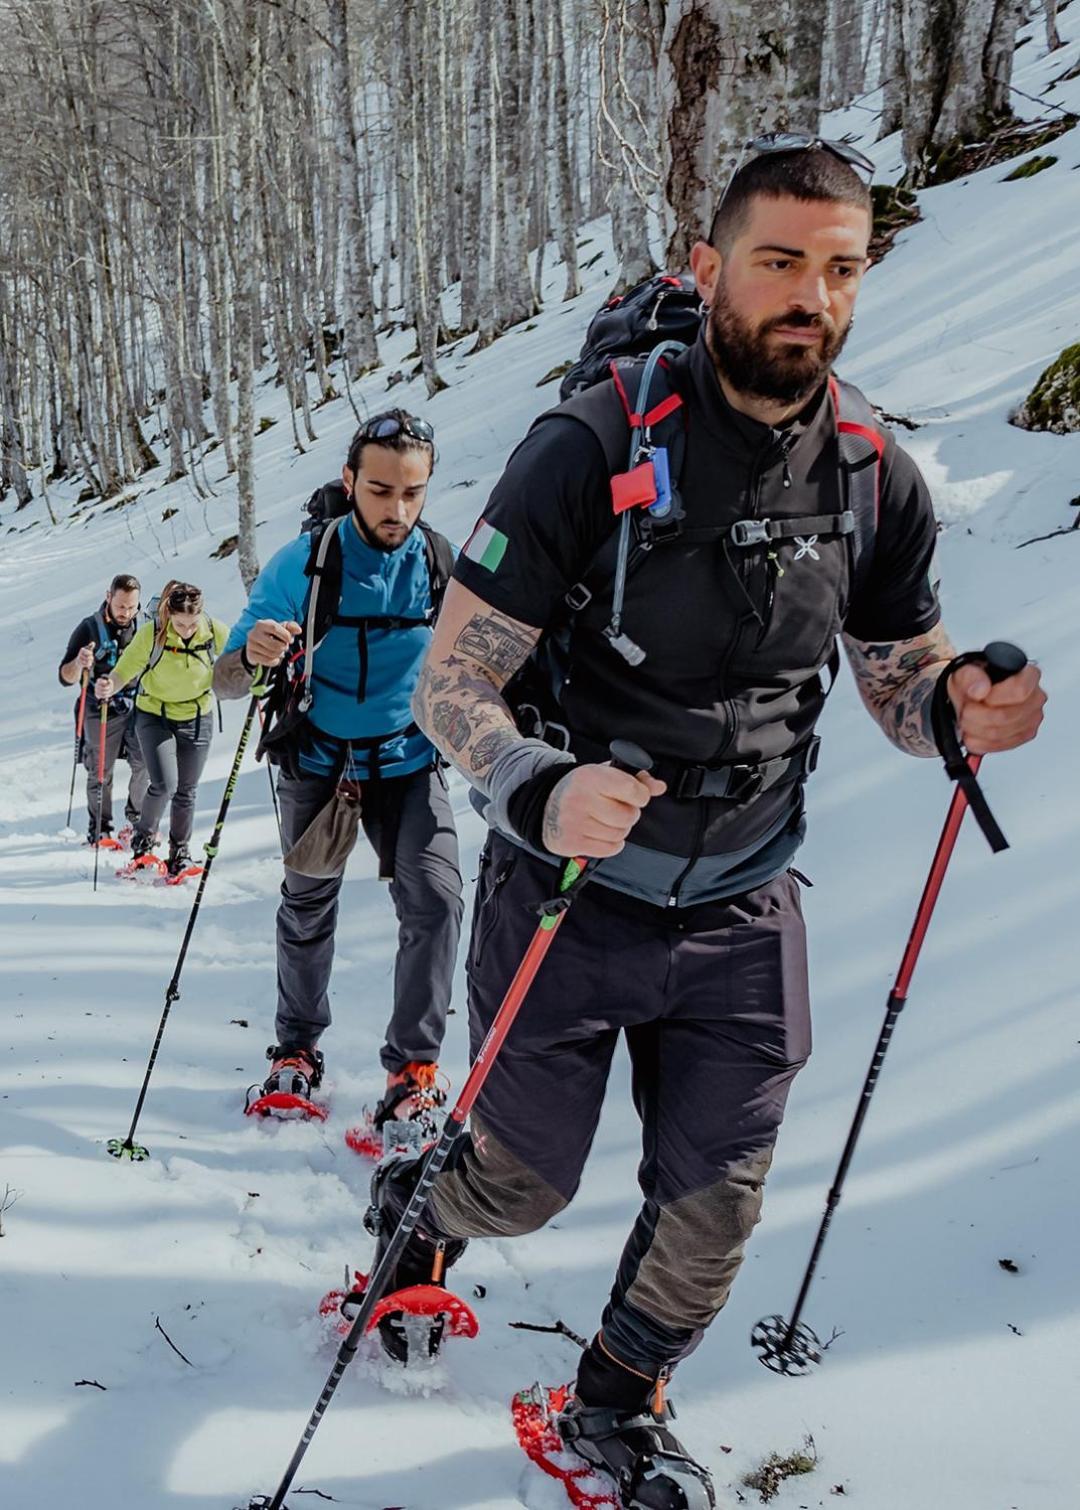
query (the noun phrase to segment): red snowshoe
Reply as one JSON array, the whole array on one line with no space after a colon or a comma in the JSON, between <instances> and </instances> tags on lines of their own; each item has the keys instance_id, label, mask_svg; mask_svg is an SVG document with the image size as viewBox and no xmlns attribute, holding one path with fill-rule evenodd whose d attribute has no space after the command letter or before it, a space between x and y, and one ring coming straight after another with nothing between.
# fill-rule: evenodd
<instances>
[{"instance_id":1,"label":"red snowshoe","mask_svg":"<svg viewBox=\"0 0 1080 1510\"><path fill-rule=\"evenodd\" d=\"M324 1067L323 1055L315 1049L301 1048L289 1049L273 1044L267 1050L267 1057L271 1062L271 1071L262 1085L248 1088L245 1114L289 1120L326 1120L328 1113L326 1107L312 1100L310 1095L322 1082Z\"/></svg>"},{"instance_id":2,"label":"red snowshoe","mask_svg":"<svg viewBox=\"0 0 1080 1510\"><path fill-rule=\"evenodd\" d=\"M511 1405L515 1432L524 1451L544 1472L562 1482L572 1506L586 1510L716 1510L713 1486L709 1472L690 1457L668 1426L673 1414L660 1389L651 1406L634 1411L584 1405L566 1385L549 1390L538 1384L516 1395Z\"/></svg>"},{"instance_id":3,"label":"red snowshoe","mask_svg":"<svg viewBox=\"0 0 1080 1510\"><path fill-rule=\"evenodd\" d=\"M438 1356L445 1336L475 1338L479 1329L477 1318L470 1305L437 1282L415 1284L384 1295L376 1304L365 1328L366 1334L378 1329L383 1350L403 1364L422 1358L432 1359ZM330 1290L319 1304L319 1315L328 1321L333 1332L339 1335L347 1334L364 1297L368 1276L356 1270L351 1281L346 1277L347 1288Z\"/></svg>"}]
</instances>

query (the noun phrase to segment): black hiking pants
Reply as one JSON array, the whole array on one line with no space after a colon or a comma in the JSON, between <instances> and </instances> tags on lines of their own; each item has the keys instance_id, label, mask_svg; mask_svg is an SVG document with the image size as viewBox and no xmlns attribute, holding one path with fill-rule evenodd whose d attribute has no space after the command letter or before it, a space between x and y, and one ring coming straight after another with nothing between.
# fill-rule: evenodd
<instances>
[{"instance_id":1,"label":"black hiking pants","mask_svg":"<svg viewBox=\"0 0 1080 1510\"><path fill-rule=\"evenodd\" d=\"M790 1086L811 1048L804 930L797 883L789 872L745 895L684 910L678 919L592 884L576 899L485 1084L459 1155L436 1182L424 1225L447 1237L517 1234L537 1229L557 1214L574 1195L595 1132L617 1038L624 1032L633 1067L633 1096L642 1127L643 1153L637 1177L645 1200L625 1246L602 1322L603 1345L617 1360L652 1378L692 1350L725 1302L761 1208L763 1187ZM475 1055L538 923L534 905L554 893L555 869L493 834L482 858L469 958L471 1048Z\"/></svg>"},{"instance_id":2,"label":"black hiking pants","mask_svg":"<svg viewBox=\"0 0 1080 1510\"><path fill-rule=\"evenodd\" d=\"M362 784L361 819L368 840L378 853L384 851L384 826L389 819L396 827L390 895L399 924L392 1011L386 1030L380 1063L390 1072L400 1071L406 1063L437 1061L448 1015L463 909L457 834L445 779L438 769L430 769ZM313 1047L331 1022L329 993L342 875L316 880L285 869L277 918L277 1042L287 1047ZM292 778L282 772L277 781L284 844L287 853L334 794L337 781L315 775ZM388 803L397 807L391 820Z\"/></svg>"},{"instance_id":3,"label":"black hiking pants","mask_svg":"<svg viewBox=\"0 0 1080 1510\"><path fill-rule=\"evenodd\" d=\"M149 776L149 787L142 805L137 832L151 838L157 832L166 806L170 806L169 839L171 845L188 844L192 835L197 787L208 757L213 735L213 715L211 711L188 720L172 721L164 715L138 710L136 714L136 731Z\"/></svg>"},{"instance_id":4,"label":"black hiking pants","mask_svg":"<svg viewBox=\"0 0 1080 1510\"><path fill-rule=\"evenodd\" d=\"M82 761L87 773L86 794L90 832L95 835L100 802L102 832L110 835L113 828L113 781L115 765L118 759L124 759L129 763L130 772L124 816L133 826L137 825L148 785L148 778L135 727L136 714L134 708L119 712L111 708L105 731L104 780L98 781L101 762L101 718L99 709L87 709L83 729Z\"/></svg>"}]
</instances>

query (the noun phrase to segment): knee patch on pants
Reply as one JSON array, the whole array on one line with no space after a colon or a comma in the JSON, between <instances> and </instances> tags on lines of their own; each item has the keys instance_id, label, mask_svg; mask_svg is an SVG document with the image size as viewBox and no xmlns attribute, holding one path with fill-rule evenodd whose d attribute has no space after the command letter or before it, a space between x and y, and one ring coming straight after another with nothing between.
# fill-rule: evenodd
<instances>
[{"instance_id":1,"label":"knee patch on pants","mask_svg":"<svg viewBox=\"0 0 1080 1510\"><path fill-rule=\"evenodd\" d=\"M518 1236L539 1229L567 1206L568 1200L513 1155L474 1116L470 1141L454 1168L441 1174L435 1184L431 1204L438 1228L449 1237Z\"/></svg>"},{"instance_id":2,"label":"knee patch on pants","mask_svg":"<svg viewBox=\"0 0 1080 1510\"><path fill-rule=\"evenodd\" d=\"M652 1237L639 1262L636 1274L624 1298L637 1309L668 1327L696 1330L708 1326L726 1301L743 1256L744 1246L761 1215L764 1181L773 1156L771 1148L732 1166L717 1183L659 1208Z\"/></svg>"}]
</instances>

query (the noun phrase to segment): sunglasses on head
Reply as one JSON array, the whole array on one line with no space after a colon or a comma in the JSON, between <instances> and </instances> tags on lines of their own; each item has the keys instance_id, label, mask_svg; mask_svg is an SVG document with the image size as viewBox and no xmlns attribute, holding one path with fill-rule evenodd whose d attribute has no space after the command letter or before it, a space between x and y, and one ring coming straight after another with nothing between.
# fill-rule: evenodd
<instances>
[{"instance_id":1,"label":"sunglasses on head","mask_svg":"<svg viewBox=\"0 0 1080 1510\"><path fill-rule=\"evenodd\" d=\"M716 207L710 228L709 241L713 241L718 217L736 176L747 161L766 155L816 150L824 150L856 171L868 185L872 180L876 165L863 153L846 142L822 138L811 133L791 131L766 133L745 143Z\"/></svg>"},{"instance_id":2,"label":"sunglasses on head","mask_svg":"<svg viewBox=\"0 0 1080 1510\"><path fill-rule=\"evenodd\" d=\"M428 444L434 444L434 429L430 423L420 418L408 417L401 419L393 415L373 416L363 425L357 437L358 441L376 441L390 439L400 434Z\"/></svg>"},{"instance_id":3,"label":"sunglasses on head","mask_svg":"<svg viewBox=\"0 0 1080 1510\"><path fill-rule=\"evenodd\" d=\"M199 611L202 601L202 592L197 588L184 584L173 589L170 593L167 601L169 610L175 613L187 613Z\"/></svg>"}]
</instances>

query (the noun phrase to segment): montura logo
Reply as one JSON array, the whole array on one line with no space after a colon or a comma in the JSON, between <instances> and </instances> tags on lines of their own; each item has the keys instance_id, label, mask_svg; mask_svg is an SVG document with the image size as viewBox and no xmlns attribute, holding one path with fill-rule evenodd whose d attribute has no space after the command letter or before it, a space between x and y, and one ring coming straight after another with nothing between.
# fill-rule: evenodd
<instances>
[{"instance_id":1,"label":"montura logo","mask_svg":"<svg viewBox=\"0 0 1080 1510\"><path fill-rule=\"evenodd\" d=\"M815 548L818 542L819 536L815 535L808 537L795 537L795 542L798 548L793 560L797 562L807 556L816 561L820 561L820 555Z\"/></svg>"}]
</instances>

